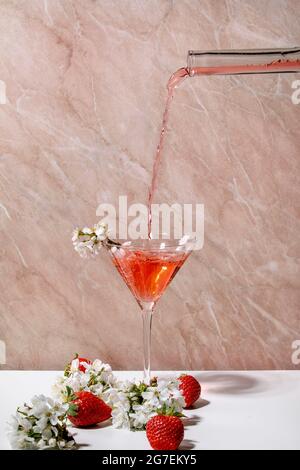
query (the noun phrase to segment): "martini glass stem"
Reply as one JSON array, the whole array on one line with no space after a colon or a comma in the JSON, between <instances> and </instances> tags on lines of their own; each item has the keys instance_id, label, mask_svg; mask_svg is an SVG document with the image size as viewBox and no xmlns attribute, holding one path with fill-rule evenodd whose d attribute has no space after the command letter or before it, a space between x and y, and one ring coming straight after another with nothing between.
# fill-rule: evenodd
<instances>
[{"instance_id":1,"label":"martini glass stem","mask_svg":"<svg viewBox=\"0 0 300 470\"><path fill-rule=\"evenodd\" d=\"M146 303L142 305L143 327L143 337L144 359L144 382L150 385L151 375L151 329L152 323L153 307L153 303Z\"/></svg>"}]
</instances>

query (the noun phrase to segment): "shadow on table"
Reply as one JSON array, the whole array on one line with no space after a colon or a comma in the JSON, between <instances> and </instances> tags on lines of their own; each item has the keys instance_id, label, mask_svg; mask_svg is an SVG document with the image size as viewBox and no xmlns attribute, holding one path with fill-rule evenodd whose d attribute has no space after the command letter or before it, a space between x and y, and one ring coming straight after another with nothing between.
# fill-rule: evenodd
<instances>
[{"instance_id":1,"label":"shadow on table","mask_svg":"<svg viewBox=\"0 0 300 470\"><path fill-rule=\"evenodd\" d=\"M184 418L183 419L183 423L185 427L195 426L195 425L199 424L202 420L202 418L198 416L194 415L195 416L191 416Z\"/></svg>"},{"instance_id":2,"label":"shadow on table","mask_svg":"<svg viewBox=\"0 0 300 470\"><path fill-rule=\"evenodd\" d=\"M94 425L86 426L79 428L82 429L89 430L100 429L104 428L111 427L112 423L111 419L109 419L105 421Z\"/></svg>"},{"instance_id":3,"label":"shadow on table","mask_svg":"<svg viewBox=\"0 0 300 470\"><path fill-rule=\"evenodd\" d=\"M104 429L111 426L111 419L109 419L105 421L104 422L89 426L86 426L79 429L89 430ZM90 447L90 444L88 443L81 442L77 439L78 433L77 431L76 433L76 428L71 427L71 432L77 443L77 447L81 449L84 448Z\"/></svg>"},{"instance_id":4,"label":"shadow on table","mask_svg":"<svg viewBox=\"0 0 300 470\"><path fill-rule=\"evenodd\" d=\"M195 446L195 442L189 439L184 439L181 444L179 448L179 450L192 450Z\"/></svg>"},{"instance_id":5,"label":"shadow on table","mask_svg":"<svg viewBox=\"0 0 300 470\"><path fill-rule=\"evenodd\" d=\"M204 376L201 377L201 373L197 375L198 380L203 383L202 384L205 392L224 394L257 394L262 392L267 389L267 383L254 377L250 375L246 375L242 373L225 373L205 372Z\"/></svg>"},{"instance_id":6,"label":"shadow on table","mask_svg":"<svg viewBox=\"0 0 300 470\"><path fill-rule=\"evenodd\" d=\"M88 448L92 447L91 446L91 444L85 443L77 442L77 451L78 449L85 450L89 450Z\"/></svg>"},{"instance_id":7,"label":"shadow on table","mask_svg":"<svg viewBox=\"0 0 300 470\"><path fill-rule=\"evenodd\" d=\"M201 398L193 405L191 405L193 406L187 409L192 410L194 410L204 408L206 406L210 405L210 403L209 401L202 398Z\"/></svg>"}]
</instances>

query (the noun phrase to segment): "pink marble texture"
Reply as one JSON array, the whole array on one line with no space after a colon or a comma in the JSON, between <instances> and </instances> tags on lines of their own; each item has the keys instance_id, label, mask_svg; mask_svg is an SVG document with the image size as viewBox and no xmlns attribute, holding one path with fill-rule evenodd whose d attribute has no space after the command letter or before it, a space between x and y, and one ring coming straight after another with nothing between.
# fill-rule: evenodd
<instances>
[{"instance_id":1,"label":"pink marble texture","mask_svg":"<svg viewBox=\"0 0 300 470\"><path fill-rule=\"evenodd\" d=\"M115 369L140 369L142 360L140 311L106 255L87 262L75 255L70 242L70 233L74 225L94 222L96 209L100 202L116 202L119 195L127 194L130 201L145 202L164 104L166 83L171 73L185 65L187 49L257 48L300 45L300 2L296 0L188 0L1 0L0 5L0 79L7 84L7 103L0 105L0 338L6 345L6 368L27 369L60 369L75 352L109 361ZM298 77L294 75L188 79L175 94L156 202L201 202L206 208L205 247L191 257L160 302L153 323L153 369L292 369L292 342L300 338L300 295L299 291L300 139L299 135L300 105L291 104L292 82Z\"/></svg>"}]
</instances>

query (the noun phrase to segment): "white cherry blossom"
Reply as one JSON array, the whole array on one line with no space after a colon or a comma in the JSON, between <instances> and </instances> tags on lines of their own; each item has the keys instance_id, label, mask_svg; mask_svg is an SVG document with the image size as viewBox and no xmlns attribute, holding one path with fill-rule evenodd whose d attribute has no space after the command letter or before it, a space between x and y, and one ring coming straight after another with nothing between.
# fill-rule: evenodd
<instances>
[{"instance_id":1,"label":"white cherry blossom","mask_svg":"<svg viewBox=\"0 0 300 470\"><path fill-rule=\"evenodd\" d=\"M68 405L57 402L52 399L43 395L39 395L32 398L30 405L25 404L17 409L16 413L12 418L8 426L7 436L13 449L43 449L56 448L60 449L67 448L75 447L75 442L72 436L67 430L66 425Z\"/></svg>"},{"instance_id":2,"label":"white cherry blossom","mask_svg":"<svg viewBox=\"0 0 300 470\"><path fill-rule=\"evenodd\" d=\"M108 237L108 229L107 225L99 222L93 228L85 227L81 229L77 227L73 231L72 236L72 240L75 251L77 251L81 257L86 258L90 256L94 256L98 254L103 244Z\"/></svg>"}]
</instances>

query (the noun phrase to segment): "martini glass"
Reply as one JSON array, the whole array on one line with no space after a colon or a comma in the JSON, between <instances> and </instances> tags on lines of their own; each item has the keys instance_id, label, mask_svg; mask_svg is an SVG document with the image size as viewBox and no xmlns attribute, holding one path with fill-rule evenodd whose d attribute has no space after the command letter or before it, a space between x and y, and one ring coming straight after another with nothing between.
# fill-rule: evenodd
<instances>
[{"instance_id":1,"label":"martini glass","mask_svg":"<svg viewBox=\"0 0 300 470\"><path fill-rule=\"evenodd\" d=\"M151 379L151 369L150 365L151 347L151 330L153 311L158 301L168 286L190 254L194 245L194 240L186 238L176 241L142 240L127 241L117 246L110 247L109 250L114 264L129 289L135 298L142 311L143 327L144 367L144 381L149 384Z\"/></svg>"}]
</instances>

